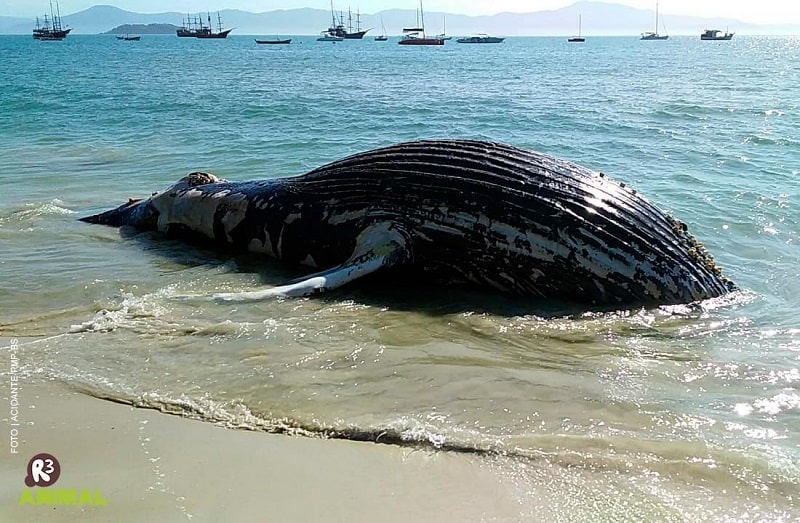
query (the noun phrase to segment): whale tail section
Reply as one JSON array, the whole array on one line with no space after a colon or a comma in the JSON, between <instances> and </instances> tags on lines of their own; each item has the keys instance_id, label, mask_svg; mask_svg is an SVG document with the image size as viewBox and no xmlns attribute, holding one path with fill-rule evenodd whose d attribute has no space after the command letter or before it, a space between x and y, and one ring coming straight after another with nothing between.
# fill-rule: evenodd
<instances>
[{"instance_id":1,"label":"whale tail section","mask_svg":"<svg viewBox=\"0 0 800 523\"><path fill-rule=\"evenodd\" d=\"M286 283L280 286L257 290L234 293L223 293L214 295L214 299L224 301L257 301L275 297L293 297L314 295L338 288L376 271L410 261L412 257L408 235L398 226L392 223L383 222L371 225L362 231L358 237L353 254L342 264Z\"/></svg>"}]
</instances>

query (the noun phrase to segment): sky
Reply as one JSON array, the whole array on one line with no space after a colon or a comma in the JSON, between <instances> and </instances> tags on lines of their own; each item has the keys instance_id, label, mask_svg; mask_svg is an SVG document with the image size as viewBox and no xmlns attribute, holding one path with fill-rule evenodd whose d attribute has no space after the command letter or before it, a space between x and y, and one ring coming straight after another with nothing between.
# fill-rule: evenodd
<instances>
[{"instance_id":1,"label":"sky","mask_svg":"<svg viewBox=\"0 0 800 523\"><path fill-rule=\"evenodd\" d=\"M173 0L166 3L162 0L59 0L61 15L68 15L95 5L111 5L130 11L142 13L176 12L198 12L210 10L239 9L257 13L279 9L306 7L330 9L330 0ZM708 17L728 17L755 24L773 24L800 23L800 2L793 0L667 0L659 2L660 13ZM425 12L441 12L471 15L489 15L501 12L531 12L558 8L573 4L576 0L424 0ZM418 0L334 0L334 7L338 10L351 8L368 14L391 8L416 9ZM0 4L0 15L9 16L34 17L48 10L48 0L3 0ZM655 0L605 0L609 2L644 9L654 10Z\"/></svg>"}]
</instances>

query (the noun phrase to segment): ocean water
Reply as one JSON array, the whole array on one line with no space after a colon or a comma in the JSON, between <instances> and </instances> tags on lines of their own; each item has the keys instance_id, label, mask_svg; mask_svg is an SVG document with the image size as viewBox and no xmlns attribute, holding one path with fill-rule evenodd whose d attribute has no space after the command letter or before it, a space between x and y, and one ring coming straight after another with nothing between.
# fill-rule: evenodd
<instances>
[{"instance_id":1,"label":"ocean water","mask_svg":"<svg viewBox=\"0 0 800 523\"><path fill-rule=\"evenodd\" d=\"M800 190L800 38L736 36L731 42L702 42L696 37L674 37L665 42L641 42L634 38L590 38L581 46L557 38L512 38L500 45L460 45L452 41L440 48L413 48L365 40L331 44L297 36L289 46L259 46L247 35L216 42L145 35L140 42L121 42L108 35L74 35L62 42L36 42L29 37L0 35L0 342L18 339L25 381L51 381L96 396L244 429L376 440L450 451L476 451L520 485L520 520L536 519L527 494L546 487L556 519L567 521L790 521L800 519L800 258L798 233ZM632 186L688 224L742 291L695 306L588 313L547 304L510 304L501 298L450 289L415 289L374 282L311 299L284 299L245 304L219 303L206 298L217 292L246 290L295 277L298 271L253 256L221 254L177 242L77 222L77 218L163 189L192 170L208 170L233 181L292 176L352 153L409 139L468 138L500 141L570 159Z\"/></svg>"}]
</instances>

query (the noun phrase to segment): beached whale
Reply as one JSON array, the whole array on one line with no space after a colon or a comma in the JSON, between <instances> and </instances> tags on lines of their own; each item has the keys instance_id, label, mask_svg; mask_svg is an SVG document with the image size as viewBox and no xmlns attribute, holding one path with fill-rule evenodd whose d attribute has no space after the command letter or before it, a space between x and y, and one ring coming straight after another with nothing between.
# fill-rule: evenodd
<instances>
[{"instance_id":1,"label":"beached whale","mask_svg":"<svg viewBox=\"0 0 800 523\"><path fill-rule=\"evenodd\" d=\"M314 269L310 275L274 288L218 296L227 299L255 299L279 295L308 295L338 287L373 272L401 267L445 283L464 283L516 295L594 305L679 304L719 296L735 289L700 242L691 235L684 224L658 208L634 190L575 163L502 144L461 140L407 142L350 156L297 177L244 182L227 182L207 173L191 173L166 190L81 220L92 223L161 231L169 235L210 239L227 246L264 254L292 264L302 264Z\"/></svg>"}]
</instances>

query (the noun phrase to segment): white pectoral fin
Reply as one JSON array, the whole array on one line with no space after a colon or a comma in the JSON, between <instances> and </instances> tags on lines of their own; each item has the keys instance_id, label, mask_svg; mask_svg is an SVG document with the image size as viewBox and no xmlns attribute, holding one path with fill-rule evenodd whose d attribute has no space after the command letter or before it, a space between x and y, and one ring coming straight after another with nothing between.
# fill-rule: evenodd
<instances>
[{"instance_id":1,"label":"white pectoral fin","mask_svg":"<svg viewBox=\"0 0 800 523\"><path fill-rule=\"evenodd\" d=\"M218 294L214 295L214 299L226 301L255 301L275 297L291 297L312 295L340 287L357 279L383 268L398 264L409 259L410 254L406 237L391 224L381 223L370 226L359 235L354 252L348 260L341 265L292 281L280 286L260 290Z\"/></svg>"}]
</instances>

